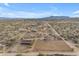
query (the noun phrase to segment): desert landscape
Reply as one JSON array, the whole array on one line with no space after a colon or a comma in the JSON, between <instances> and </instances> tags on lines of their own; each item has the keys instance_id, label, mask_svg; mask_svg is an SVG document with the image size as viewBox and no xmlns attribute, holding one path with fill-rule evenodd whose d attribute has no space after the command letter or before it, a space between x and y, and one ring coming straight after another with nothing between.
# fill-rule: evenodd
<instances>
[{"instance_id":1,"label":"desert landscape","mask_svg":"<svg viewBox=\"0 0 79 59\"><path fill-rule=\"evenodd\" d=\"M59 56L78 56L79 54L79 28L78 24L79 26L79 21L77 20L73 21L75 20L60 20L62 21L56 20L40 20L32 19L28 20L26 19L18 20L20 19L16 20L18 19L14 20L0 20L0 55L5 56L5 55L9 56L7 55L12 56L28 56L26 55L31 56L56 56L54 55Z\"/></svg>"}]
</instances>

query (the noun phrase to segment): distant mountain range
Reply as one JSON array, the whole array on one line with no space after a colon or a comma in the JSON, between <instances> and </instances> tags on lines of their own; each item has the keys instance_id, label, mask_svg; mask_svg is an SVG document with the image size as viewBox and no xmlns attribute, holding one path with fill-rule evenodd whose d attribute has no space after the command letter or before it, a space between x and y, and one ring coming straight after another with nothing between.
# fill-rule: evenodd
<instances>
[{"instance_id":1,"label":"distant mountain range","mask_svg":"<svg viewBox=\"0 0 79 59\"><path fill-rule=\"evenodd\" d=\"M50 16L50 17L38 18L10 18L0 17L0 20L79 20L79 17L74 17L62 16Z\"/></svg>"},{"instance_id":2,"label":"distant mountain range","mask_svg":"<svg viewBox=\"0 0 79 59\"><path fill-rule=\"evenodd\" d=\"M79 17L74 17L62 16L51 16L49 17L39 18L39 20L78 20L79 22Z\"/></svg>"},{"instance_id":3,"label":"distant mountain range","mask_svg":"<svg viewBox=\"0 0 79 59\"><path fill-rule=\"evenodd\" d=\"M52 16L48 17L42 18L39 19L48 20L60 20L69 19L71 17L65 16Z\"/></svg>"}]
</instances>

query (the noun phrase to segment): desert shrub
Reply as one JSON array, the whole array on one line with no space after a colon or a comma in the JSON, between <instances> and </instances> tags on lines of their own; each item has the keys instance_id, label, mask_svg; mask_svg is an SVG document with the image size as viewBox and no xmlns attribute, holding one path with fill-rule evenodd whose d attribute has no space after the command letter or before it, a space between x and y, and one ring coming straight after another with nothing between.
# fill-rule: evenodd
<instances>
[{"instance_id":1,"label":"desert shrub","mask_svg":"<svg viewBox=\"0 0 79 59\"><path fill-rule=\"evenodd\" d=\"M16 56L22 56L22 54L16 54Z\"/></svg>"},{"instance_id":2,"label":"desert shrub","mask_svg":"<svg viewBox=\"0 0 79 59\"><path fill-rule=\"evenodd\" d=\"M38 56L44 56L44 54L39 53Z\"/></svg>"}]
</instances>

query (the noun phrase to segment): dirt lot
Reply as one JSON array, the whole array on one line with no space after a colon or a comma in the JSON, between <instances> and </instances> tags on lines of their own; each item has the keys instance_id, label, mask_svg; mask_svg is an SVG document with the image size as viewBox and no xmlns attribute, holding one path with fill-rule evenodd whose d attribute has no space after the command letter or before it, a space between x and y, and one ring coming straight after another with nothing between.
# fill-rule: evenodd
<instances>
[{"instance_id":1,"label":"dirt lot","mask_svg":"<svg viewBox=\"0 0 79 59\"><path fill-rule=\"evenodd\" d=\"M34 51L51 51L55 52L59 51L63 52L68 51L66 52L70 51L73 51L73 49L68 46L63 40L52 40L46 41L38 40L34 48Z\"/></svg>"}]
</instances>

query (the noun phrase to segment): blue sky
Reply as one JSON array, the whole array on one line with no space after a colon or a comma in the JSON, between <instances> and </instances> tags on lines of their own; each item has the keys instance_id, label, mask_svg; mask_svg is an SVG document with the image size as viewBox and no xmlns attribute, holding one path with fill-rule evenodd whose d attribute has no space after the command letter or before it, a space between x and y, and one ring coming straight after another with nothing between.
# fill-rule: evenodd
<instances>
[{"instance_id":1,"label":"blue sky","mask_svg":"<svg viewBox=\"0 0 79 59\"><path fill-rule=\"evenodd\" d=\"M79 4L69 3L71 4L67 3L50 3L52 4L48 3L34 3L36 4L32 3L24 3L26 4L22 3L0 3L0 17L5 17L18 18L39 18L43 17L56 16L66 16L75 17L79 17Z\"/></svg>"}]
</instances>

